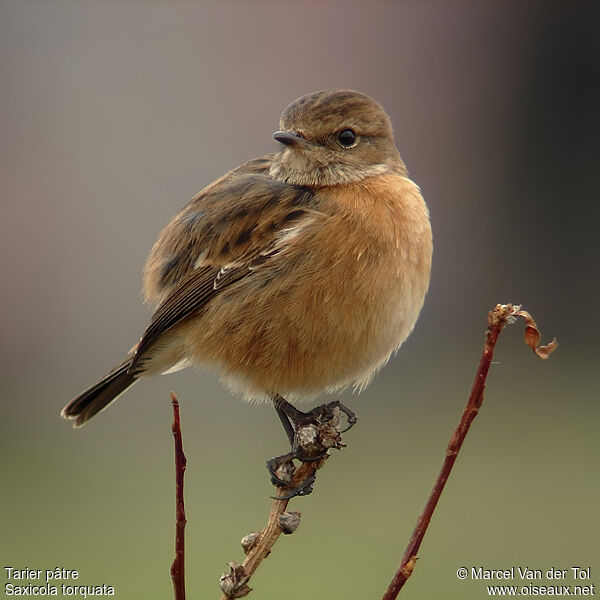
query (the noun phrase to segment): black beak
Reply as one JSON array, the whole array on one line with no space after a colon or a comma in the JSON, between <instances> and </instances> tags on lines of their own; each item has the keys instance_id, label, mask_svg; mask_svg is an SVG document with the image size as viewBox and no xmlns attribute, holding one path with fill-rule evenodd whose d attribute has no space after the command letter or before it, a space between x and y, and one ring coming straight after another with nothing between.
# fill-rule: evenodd
<instances>
[{"instance_id":1,"label":"black beak","mask_svg":"<svg viewBox=\"0 0 600 600\"><path fill-rule=\"evenodd\" d=\"M290 131L277 131L273 134L273 138L284 145L289 147L293 147L298 145L302 143L306 143L306 139L298 134Z\"/></svg>"}]
</instances>

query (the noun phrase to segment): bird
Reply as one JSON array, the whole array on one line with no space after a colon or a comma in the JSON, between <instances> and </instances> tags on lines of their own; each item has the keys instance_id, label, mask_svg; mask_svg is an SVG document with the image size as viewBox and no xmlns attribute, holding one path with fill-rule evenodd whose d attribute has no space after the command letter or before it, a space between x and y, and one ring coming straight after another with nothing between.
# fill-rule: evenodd
<instances>
[{"instance_id":1,"label":"bird","mask_svg":"<svg viewBox=\"0 0 600 600\"><path fill-rule=\"evenodd\" d=\"M292 403L352 387L360 392L413 331L429 285L432 255L432 235L428 210L418 186L412 181L396 147L391 120L381 105L366 94L349 89L328 89L304 95L285 107L273 138L280 144L276 151L248 161L220 177L197 194L165 226L151 250L144 268L144 295L154 312L144 334L115 368L68 403L60 413L79 427L101 411L143 376L172 372L193 365L215 371L226 386L251 401L272 401L291 441L303 414ZM354 413L344 410L352 422Z\"/></svg>"}]
</instances>

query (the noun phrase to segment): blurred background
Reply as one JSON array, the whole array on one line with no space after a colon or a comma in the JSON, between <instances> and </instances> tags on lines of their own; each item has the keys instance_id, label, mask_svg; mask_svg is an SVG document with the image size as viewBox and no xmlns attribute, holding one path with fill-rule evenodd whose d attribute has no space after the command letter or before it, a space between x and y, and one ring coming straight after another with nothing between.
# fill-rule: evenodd
<instances>
[{"instance_id":1,"label":"blurred background","mask_svg":"<svg viewBox=\"0 0 600 600\"><path fill-rule=\"evenodd\" d=\"M169 389L180 397L187 464L187 597L219 597L218 580L228 561L244 558L237 540L265 523L272 491L263 462L286 448L285 437L271 406L251 406L230 395L210 373L188 371L142 382L81 431L58 418L62 405L108 370L138 338L150 315L141 302L141 274L145 257L160 229L191 196L231 167L277 147L271 136L283 108L297 97L321 88L348 87L366 92L382 103L394 121L397 146L430 207L435 247L431 288L414 334L364 394L341 396L359 415L359 424L344 437L348 444L319 474L314 495L291 502L304 516L296 535L282 539L252 581L255 598L380 598L390 580L436 476L449 437L461 413L481 351L486 314L498 302L522 303L536 318L545 342L556 336L561 348L547 361L538 360L522 342L522 322L503 332L488 380L485 402L464 446L420 552L418 565L401 598L484 598L484 584L456 579L457 567L592 568L592 581L600 585L599 520L599 265L600 8L596 2L268 2L210 2L3 0L0 4L0 251L2 259L0 566L78 569L80 585L111 584L120 598L171 598L169 567L173 557L174 483Z\"/></svg>"}]
</instances>

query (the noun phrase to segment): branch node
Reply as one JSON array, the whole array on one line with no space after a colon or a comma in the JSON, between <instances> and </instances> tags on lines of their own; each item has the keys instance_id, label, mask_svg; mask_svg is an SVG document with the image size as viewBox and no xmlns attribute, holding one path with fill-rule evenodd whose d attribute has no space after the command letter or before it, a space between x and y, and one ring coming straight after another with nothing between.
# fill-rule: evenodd
<instances>
[{"instance_id":1,"label":"branch node","mask_svg":"<svg viewBox=\"0 0 600 600\"><path fill-rule=\"evenodd\" d=\"M280 481L285 482L289 484L293 481L294 476L296 472L296 467L292 461L286 461L281 464L275 471L275 475L279 478Z\"/></svg>"},{"instance_id":2,"label":"branch node","mask_svg":"<svg viewBox=\"0 0 600 600\"><path fill-rule=\"evenodd\" d=\"M233 599L245 597L250 593L251 589L247 584L249 578L245 571L243 565L239 565L232 561L227 564L230 568L229 573L223 573L220 579L220 586L221 590L226 597L233 600Z\"/></svg>"},{"instance_id":3,"label":"branch node","mask_svg":"<svg viewBox=\"0 0 600 600\"><path fill-rule=\"evenodd\" d=\"M246 555L255 547L258 542L260 538L260 532L253 532L243 537L240 543L244 552Z\"/></svg>"},{"instance_id":4,"label":"branch node","mask_svg":"<svg viewBox=\"0 0 600 600\"><path fill-rule=\"evenodd\" d=\"M410 557L410 558L402 569L402 575L407 579L410 577L413 571L415 566L418 559L419 558L415 555L414 555Z\"/></svg>"},{"instance_id":5,"label":"branch node","mask_svg":"<svg viewBox=\"0 0 600 600\"><path fill-rule=\"evenodd\" d=\"M288 535L294 533L300 524L301 514L300 510L295 510L291 511L287 511L281 514L279 518L279 524L281 528L283 534Z\"/></svg>"}]
</instances>

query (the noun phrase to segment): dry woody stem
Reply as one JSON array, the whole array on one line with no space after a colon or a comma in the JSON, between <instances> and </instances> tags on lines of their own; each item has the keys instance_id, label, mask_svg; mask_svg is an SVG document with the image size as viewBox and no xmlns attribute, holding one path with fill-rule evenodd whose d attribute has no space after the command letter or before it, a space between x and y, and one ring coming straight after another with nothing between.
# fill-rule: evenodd
<instances>
[{"instance_id":1,"label":"dry woody stem","mask_svg":"<svg viewBox=\"0 0 600 600\"><path fill-rule=\"evenodd\" d=\"M268 464L273 463L272 480L276 487L276 492L265 527L259 532L254 532L245 536L241 541L242 547L247 556L241 565L229 561L229 572L223 574L219 580L222 593L221 600L229 600L246 596L251 590L248 584L250 579L260 564L270 553L275 543L281 534L291 534L298 528L301 515L300 511L287 511L289 500L297 495L305 495L311 492L316 475L316 471L322 467L328 457L329 449L340 449L345 447L341 437L342 432L348 430L356 421L356 416L339 402L336 401L316 408L308 413L300 413L307 420L295 428L293 446L303 449L304 457L300 459L292 453L279 458L286 458L279 466L277 459L271 459ZM348 426L342 430L343 414L346 418ZM294 458L301 461L299 468L293 463ZM291 461L285 457L294 456Z\"/></svg>"},{"instance_id":2,"label":"dry woody stem","mask_svg":"<svg viewBox=\"0 0 600 600\"><path fill-rule=\"evenodd\" d=\"M185 534L186 518L184 502L184 477L187 461L183 449L178 399L172 391L171 396L174 418L172 429L175 445L176 502L176 525L175 548L175 557L170 570L173 584L175 600L185 600L186 596L185 589Z\"/></svg>"},{"instance_id":3,"label":"dry woody stem","mask_svg":"<svg viewBox=\"0 0 600 600\"><path fill-rule=\"evenodd\" d=\"M486 379L491 363L495 346L499 335L506 325L515 321L518 316L526 321L525 342L540 358L546 359L558 345L556 340L545 346L539 346L540 334L535 322L530 314L511 304L502 305L498 304L488 315L486 336L483 351L468 400L459 423L449 441L442 467L423 511L419 517L417 523L399 566L382 600L394 600L412 573L417 559L418 552L441 494L472 422L477 414L482 403Z\"/></svg>"},{"instance_id":4,"label":"dry woody stem","mask_svg":"<svg viewBox=\"0 0 600 600\"><path fill-rule=\"evenodd\" d=\"M296 471L292 480L288 486L277 488L276 495L272 503L267 522L264 528L256 534L250 546L247 550L247 557L240 566L233 562L229 563L230 571L221 577L222 600L228 600L245 596L252 590L248 586L248 582L260 564L270 553L276 541L282 533L289 533L293 532L285 527L286 517L291 513L286 513L287 508L290 498L277 499L286 495L289 488L293 488L316 472L324 463L324 459L319 461L303 462ZM300 513L296 512L291 515L299 517Z\"/></svg>"}]
</instances>

